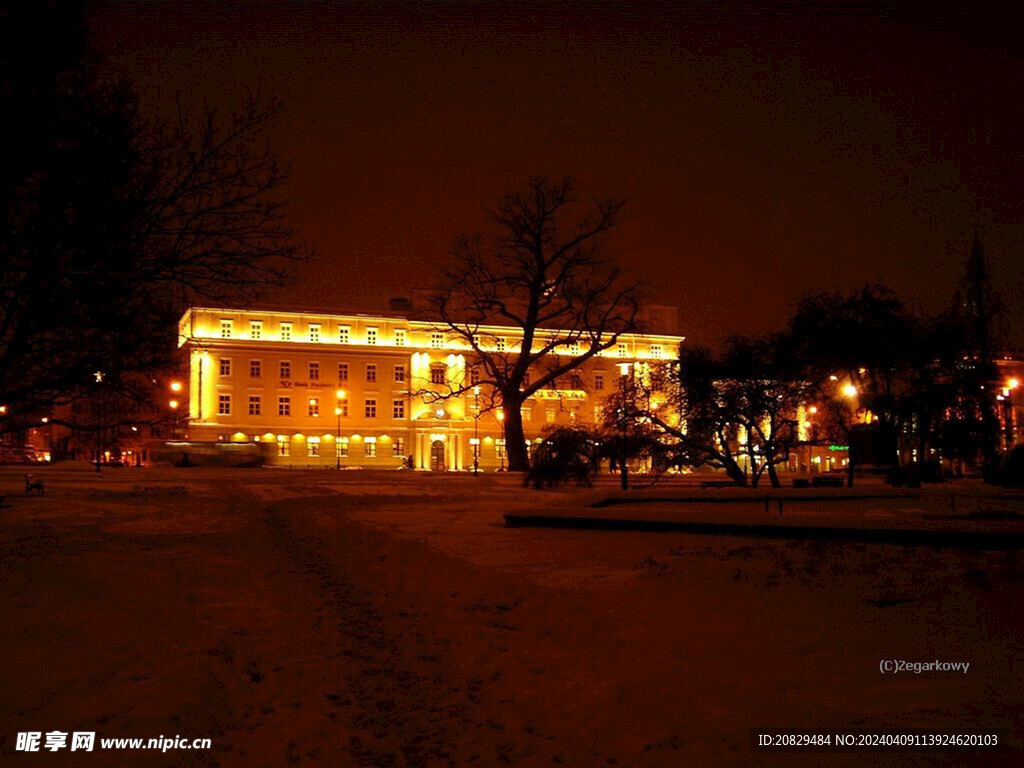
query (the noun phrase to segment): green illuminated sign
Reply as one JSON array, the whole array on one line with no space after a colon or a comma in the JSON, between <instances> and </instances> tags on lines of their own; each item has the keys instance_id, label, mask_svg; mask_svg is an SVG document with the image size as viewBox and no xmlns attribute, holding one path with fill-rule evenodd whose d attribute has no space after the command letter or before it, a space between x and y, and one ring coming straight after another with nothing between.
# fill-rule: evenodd
<instances>
[{"instance_id":1,"label":"green illuminated sign","mask_svg":"<svg viewBox=\"0 0 1024 768\"><path fill-rule=\"evenodd\" d=\"M833 445L828 445L828 450L833 452L838 451L848 451L850 446L844 445Z\"/></svg>"}]
</instances>

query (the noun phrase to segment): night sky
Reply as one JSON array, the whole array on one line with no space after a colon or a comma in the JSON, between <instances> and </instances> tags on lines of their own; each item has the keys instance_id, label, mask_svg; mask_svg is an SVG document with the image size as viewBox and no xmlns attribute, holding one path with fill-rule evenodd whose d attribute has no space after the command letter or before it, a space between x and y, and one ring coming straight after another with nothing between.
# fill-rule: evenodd
<instances>
[{"instance_id":1,"label":"night sky","mask_svg":"<svg viewBox=\"0 0 1024 768\"><path fill-rule=\"evenodd\" d=\"M166 113L178 93L186 105L237 105L246 86L281 100L285 110L272 135L274 149L293 166L291 222L321 254L320 262L303 266L299 285L279 292L273 300L350 308L384 308L387 298L431 283L456 234L484 227L484 209L532 173L576 175L581 193L628 200L612 248L656 290L657 299L681 307L681 331L693 341L716 344L727 333L768 331L782 325L796 297L808 291L884 282L914 306L931 311L949 304L976 225L986 245L999 292L1014 318L1024 306L1021 272L1024 225L1023 62L1017 20L973 12L928 18L906 3L850 8L774 4L752 12L737 4L637 5L596 4L316 3L231 4L99 2L89 14L97 48L138 83L144 113ZM1019 324L1009 342L1024 348Z\"/></svg>"}]
</instances>

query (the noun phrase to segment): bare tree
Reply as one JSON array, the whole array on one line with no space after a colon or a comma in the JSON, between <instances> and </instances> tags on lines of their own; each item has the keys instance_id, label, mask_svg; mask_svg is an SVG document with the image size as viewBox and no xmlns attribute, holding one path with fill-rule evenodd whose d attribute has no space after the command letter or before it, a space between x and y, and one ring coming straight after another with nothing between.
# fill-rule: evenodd
<instances>
[{"instance_id":1,"label":"bare tree","mask_svg":"<svg viewBox=\"0 0 1024 768\"><path fill-rule=\"evenodd\" d=\"M287 172L277 164L265 136L278 107L252 95L230 116L207 110L196 120L179 109L179 119L148 126L137 116L132 88L97 76L80 16L44 3L10 19L5 32L33 41L40 50L30 66L16 58L25 46L5 46L0 56L0 76L7 113L22 115L4 126L7 147L15 147L0 171L0 190L8 217L0 241L0 402L6 409L0 432L37 423L41 414L92 394L97 372L112 382L130 380L121 373L153 373L173 364L176 321L191 299L239 300L280 281L291 261L307 255L284 223L281 190Z\"/></svg>"},{"instance_id":2,"label":"bare tree","mask_svg":"<svg viewBox=\"0 0 1024 768\"><path fill-rule=\"evenodd\" d=\"M585 207L575 199L571 178L554 183L543 177L531 177L525 190L509 195L488 215L498 234L492 239L462 236L457 240L449 267L431 301L432 318L447 334L471 350L469 365L477 367L482 388L494 394L490 406L504 409L507 454L511 471L523 471L528 468L521 409L526 400L544 388L556 389L559 377L570 374L589 359L616 345L621 335L638 329L638 285L627 280L606 255L606 236L616 224L622 203L610 200L594 201ZM468 381L457 382L437 398L463 395L471 387ZM499 326L516 328L515 338L506 338Z\"/></svg>"}]
</instances>

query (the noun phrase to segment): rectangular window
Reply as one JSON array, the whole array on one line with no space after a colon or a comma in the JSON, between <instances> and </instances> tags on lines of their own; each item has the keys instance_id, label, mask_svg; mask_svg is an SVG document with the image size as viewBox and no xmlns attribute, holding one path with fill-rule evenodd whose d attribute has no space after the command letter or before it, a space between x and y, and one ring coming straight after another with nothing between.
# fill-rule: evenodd
<instances>
[{"instance_id":1,"label":"rectangular window","mask_svg":"<svg viewBox=\"0 0 1024 768\"><path fill-rule=\"evenodd\" d=\"M278 456L283 457L288 457L290 454L290 444L287 439L281 440L279 439L278 444Z\"/></svg>"},{"instance_id":2,"label":"rectangular window","mask_svg":"<svg viewBox=\"0 0 1024 768\"><path fill-rule=\"evenodd\" d=\"M368 327L366 330L366 345L376 345L378 337L378 329L374 327Z\"/></svg>"},{"instance_id":3,"label":"rectangular window","mask_svg":"<svg viewBox=\"0 0 1024 768\"><path fill-rule=\"evenodd\" d=\"M364 455L369 458L377 457L377 450L376 437L367 437L364 441Z\"/></svg>"},{"instance_id":4,"label":"rectangular window","mask_svg":"<svg viewBox=\"0 0 1024 768\"><path fill-rule=\"evenodd\" d=\"M405 383L405 365L396 365L394 368L394 381L397 383Z\"/></svg>"},{"instance_id":5,"label":"rectangular window","mask_svg":"<svg viewBox=\"0 0 1024 768\"><path fill-rule=\"evenodd\" d=\"M292 337L292 329L293 325L289 322L282 322L280 326L280 339L283 341L290 341Z\"/></svg>"},{"instance_id":6,"label":"rectangular window","mask_svg":"<svg viewBox=\"0 0 1024 768\"><path fill-rule=\"evenodd\" d=\"M365 418L376 418L377 413L376 412L376 399L366 399L364 405L364 414Z\"/></svg>"},{"instance_id":7,"label":"rectangular window","mask_svg":"<svg viewBox=\"0 0 1024 768\"><path fill-rule=\"evenodd\" d=\"M291 368L290 361L281 361L279 365L279 377L283 380L287 380L291 378Z\"/></svg>"},{"instance_id":8,"label":"rectangular window","mask_svg":"<svg viewBox=\"0 0 1024 768\"><path fill-rule=\"evenodd\" d=\"M225 358L221 358L219 361L219 375L222 377L229 377L231 374L231 359Z\"/></svg>"},{"instance_id":9,"label":"rectangular window","mask_svg":"<svg viewBox=\"0 0 1024 768\"><path fill-rule=\"evenodd\" d=\"M308 416L313 417L319 417L320 413L319 404L319 398L310 398L308 401Z\"/></svg>"},{"instance_id":10,"label":"rectangular window","mask_svg":"<svg viewBox=\"0 0 1024 768\"><path fill-rule=\"evenodd\" d=\"M405 329L396 329L394 338L396 346L402 347L406 346L407 338L407 333Z\"/></svg>"},{"instance_id":11,"label":"rectangular window","mask_svg":"<svg viewBox=\"0 0 1024 768\"><path fill-rule=\"evenodd\" d=\"M338 330L338 335L339 343L344 344L350 344L350 326L340 326Z\"/></svg>"},{"instance_id":12,"label":"rectangular window","mask_svg":"<svg viewBox=\"0 0 1024 768\"><path fill-rule=\"evenodd\" d=\"M397 399L393 401L393 419L405 419L405 401L402 399Z\"/></svg>"},{"instance_id":13,"label":"rectangular window","mask_svg":"<svg viewBox=\"0 0 1024 768\"><path fill-rule=\"evenodd\" d=\"M480 442L478 438L470 438L469 441L472 451L472 457L478 461L480 457Z\"/></svg>"},{"instance_id":14,"label":"rectangular window","mask_svg":"<svg viewBox=\"0 0 1024 768\"><path fill-rule=\"evenodd\" d=\"M339 399L337 402L337 406L341 411L340 416L345 417L349 416L348 399Z\"/></svg>"},{"instance_id":15,"label":"rectangular window","mask_svg":"<svg viewBox=\"0 0 1024 768\"><path fill-rule=\"evenodd\" d=\"M529 406L523 406L521 410L521 416L523 421L526 422L530 421L532 417L532 408Z\"/></svg>"},{"instance_id":16,"label":"rectangular window","mask_svg":"<svg viewBox=\"0 0 1024 768\"><path fill-rule=\"evenodd\" d=\"M337 456L341 458L347 458L349 454L349 441L347 437L342 437L336 444Z\"/></svg>"},{"instance_id":17,"label":"rectangular window","mask_svg":"<svg viewBox=\"0 0 1024 768\"><path fill-rule=\"evenodd\" d=\"M262 372L261 360L250 360L250 378L261 378Z\"/></svg>"},{"instance_id":18,"label":"rectangular window","mask_svg":"<svg viewBox=\"0 0 1024 768\"><path fill-rule=\"evenodd\" d=\"M347 381L349 377L349 368L348 363L338 363L338 381Z\"/></svg>"},{"instance_id":19,"label":"rectangular window","mask_svg":"<svg viewBox=\"0 0 1024 768\"><path fill-rule=\"evenodd\" d=\"M318 343L321 339L321 324L309 324L309 341L313 343Z\"/></svg>"},{"instance_id":20,"label":"rectangular window","mask_svg":"<svg viewBox=\"0 0 1024 768\"><path fill-rule=\"evenodd\" d=\"M548 408L545 412L545 419L547 423L554 423L556 419L556 411L552 408Z\"/></svg>"},{"instance_id":21,"label":"rectangular window","mask_svg":"<svg viewBox=\"0 0 1024 768\"><path fill-rule=\"evenodd\" d=\"M599 391L604 389L604 372L594 372L594 389Z\"/></svg>"},{"instance_id":22,"label":"rectangular window","mask_svg":"<svg viewBox=\"0 0 1024 768\"><path fill-rule=\"evenodd\" d=\"M405 452L404 449L404 437L397 437L393 439L392 445L393 451L393 456L400 457L404 457Z\"/></svg>"},{"instance_id":23,"label":"rectangular window","mask_svg":"<svg viewBox=\"0 0 1024 768\"><path fill-rule=\"evenodd\" d=\"M263 322L261 321L254 320L250 322L250 338L254 340L259 340L262 336Z\"/></svg>"},{"instance_id":24,"label":"rectangular window","mask_svg":"<svg viewBox=\"0 0 1024 768\"><path fill-rule=\"evenodd\" d=\"M290 397L278 397L278 416L290 416L291 412L290 403Z\"/></svg>"},{"instance_id":25,"label":"rectangular window","mask_svg":"<svg viewBox=\"0 0 1024 768\"><path fill-rule=\"evenodd\" d=\"M574 390L579 390L583 388L581 376L577 373L572 373L570 376L570 388Z\"/></svg>"},{"instance_id":26,"label":"rectangular window","mask_svg":"<svg viewBox=\"0 0 1024 768\"><path fill-rule=\"evenodd\" d=\"M627 345L624 343L619 343L617 346L617 352L619 357L622 358L627 357Z\"/></svg>"},{"instance_id":27,"label":"rectangular window","mask_svg":"<svg viewBox=\"0 0 1024 768\"><path fill-rule=\"evenodd\" d=\"M307 455L310 457L320 457L320 443L318 438L309 438L307 441Z\"/></svg>"},{"instance_id":28,"label":"rectangular window","mask_svg":"<svg viewBox=\"0 0 1024 768\"><path fill-rule=\"evenodd\" d=\"M431 348L441 348L443 345L443 333L435 331L431 333L430 340L430 344Z\"/></svg>"},{"instance_id":29,"label":"rectangular window","mask_svg":"<svg viewBox=\"0 0 1024 768\"><path fill-rule=\"evenodd\" d=\"M480 380L480 369L475 366L470 368L470 385L475 386L479 384Z\"/></svg>"},{"instance_id":30,"label":"rectangular window","mask_svg":"<svg viewBox=\"0 0 1024 768\"><path fill-rule=\"evenodd\" d=\"M505 352L507 348L507 343L505 337L497 337L495 340L495 347L496 351L501 352Z\"/></svg>"},{"instance_id":31,"label":"rectangular window","mask_svg":"<svg viewBox=\"0 0 1024 768\"><path fill-rule=\"evenodd\" d=\"M376 382L377 378L377 368L375 364L366 364L366 382Z\"/></svg>"},{"instance_id":32,"label":"rectangular window","mask_svg":"<svg viewBox=\"0 0 1024 768\"><path fill-rule=\"evenodd\" d=\"M308 367L309 379L312 380L319 380L320 376L320 366L319 362L310 362Z\"/></svg>"},{"instance_id":33,"label":"rectangular window","mask_svg":"<svg viewBox=\"0 0 1024 768\"><path fill-rule=\"evenodd\" d=\"M221 394L218 398L218 415L230 415L231 411L231 395L227 394Z\"/></svg>"},{"instance_id":34,"label":"rectangular window","mask_svg":"<svg viewBox=\"0 0 1024 768\"><path fill-rule=\"evenodd\" d=\"M652 358L660 359L662 356L662 345L650 345L650 354Z\"/></svg>"},{"instance_id":35,"label":"rectangular window","mask_svg":"<svg viewBox=\"0 0 1024 768\"><path fill-rule=\"evenodd\" d=\"M431 384L444 384L446 381L446 367L442 364L436 364L431 366L430 372L431 376Z\"/></svg>"},{"instance_id":36,"label":"rectangular window","mask_svg":"<svg viewBox=\"0 0 1024 768\"><path fill-rule=\"evenodd\" d=\"M580 354L581 348L580 342L578 340L574 340L569 342L566 346L567 354L571 356L577 356Z\"/></svg>"},{"instance_id":37,"label":"rectangular window","mask_svg":"<svg viewBox=\"0 0 1024 768\"><path fill-rule=\"evenodd\" d=\"M222 338L231 338L233 330L233 321L229 319L220 319L220 334Z\"/></svg>"},{"instance_id":38,"label":"rectangular window","mask_svg":"<svg viewBox=\"0 0 1024 768\"><path fill-rule=\"evenodd\" d=\"M507 458L506 451L505 441L502 439L497 439L495 442L497 458L502 459Z\"/></svg>"},{"instance_id":39,"label":"rectangular window","mask_svg":"<svg viewBox=\"0 0 1024 768\"><path fill-rule=\"evenodd\" d=\"M248 414L251 416L261 416L261 396L257 395L250 395L248 399Z\"/></svg>"}]
</instances>

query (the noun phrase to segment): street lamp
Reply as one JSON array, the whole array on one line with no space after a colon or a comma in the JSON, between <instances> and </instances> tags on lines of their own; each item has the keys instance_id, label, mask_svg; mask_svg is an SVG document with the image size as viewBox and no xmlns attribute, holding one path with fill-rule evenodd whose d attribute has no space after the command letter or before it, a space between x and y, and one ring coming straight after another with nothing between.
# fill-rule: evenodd
<instances>
[{"instance_id":1,"label":"street lamp","mask_svg":"<svg viewBox=\"0 0 1024 768\"><path fill-rule=\"evenodd\" d=\"M474 475L478 474L480 446L479 439L479 420L480 416L479 401L480 385L473 386L473 392L475 400L474 407L475 412L474 431L474 447L473 445L474 454L473 469Z\"/></svg>"},{"instance_id":2,"label":"street lamp","mask_svg":"<svg viewBox=\"0 0 1024 768\"><path fill-rule=\"evenodd\" d=\"M505 439L504 416L503 410L499 410L497 413L497 418L501 428L501 451L499 452L500 462L500 467L499 471L504 472L505 468L505 459L506 443Z\"/></svg>"},{"instance_id":3,"label":"street lamp","mask_svg":"<svg viewBox=\"0 0 1024 768\"><path fill-rule=\"evenodd\" d=\"M844 396L851 399L857 397L858 391L855 385L849 382L842 387L841 391Z\"/></svg>"},{"instance_id":4,"label":"street lamp","mask_svg":"<svg viewBox=\"0 0 1024 768\"><path fill-rule=\"evenodd\" d=\"M345 396L345 391L341 389L336 391L336 397L338 404L334 410L337 422L336 427L336 438L335 442L336 462L336 470L340 470L340 440L341 436L340 432L342 409L340 404Z\"/></svg>"},{"instance_id":5,"label":"street lamp","mask_svg":"<svg viewBox=\"0 0 1024 768\"><path fill-rule=\"evenodd\" d=\"M626 393L626 381L630 368L628 363L619 364L620 372L619 382L620 406L620 438L621 446L620 469L620 485L622 490L628 490L628 479L627 446L626 442L627 434Z\"/></svg>"}]
</instances>

